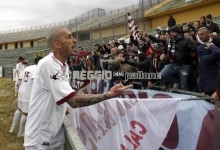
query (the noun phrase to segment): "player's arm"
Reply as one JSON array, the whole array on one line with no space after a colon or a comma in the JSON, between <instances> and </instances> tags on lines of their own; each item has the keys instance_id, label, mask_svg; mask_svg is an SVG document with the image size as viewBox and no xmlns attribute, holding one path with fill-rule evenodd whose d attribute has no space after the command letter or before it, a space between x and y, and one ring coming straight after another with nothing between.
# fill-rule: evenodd
<instances>
[{"instance_id":1,"label":"player's arm","mask_svg":"<svg viewBox=\"0 0 220 150\"><path fill-rule=\"evenodd\" d=\"M98 103L105 100L119 96L121 94L127 89L133 86L131 85L129 85L125 86L121 84L118 84L114 86L110 89L110 91L104 94L78 94L76 95L72 98L67 101L67 102L70 106L74 108L78 107L82 107L87 106Z\"/></svg>"},{"instance_id":2,"label":"player's arm","mask_svg":"<svg viewBox=\"0 0 220 150\"><path fill-rule=\"evenodd\" d=\"M16 72L16 74L19 78L19 74L17 69Z\"/></svg>"},{"instance_id":3,"label":"player's arm","mask_svg":"<svg viewBox=\"0 0 220 150\"><path fill-rule=\"evenodd\" d=\"M16 66L15 73L18 77L19 79L19 65L17 63Z\"/></svg>"},{"instance_id":4,"label":"player's arm","mask_svg":"<svg viewBox=\"0 0 220 150\"><path fill-rule=\"evenodd\" d=\"M78 94L71 99L67 101L67 102L70 106L74 108L87 106L98 103L104 100L106 100L112 98L108 96L108 93L103 93L105 94Z\"/></svg>"}]
</instances>

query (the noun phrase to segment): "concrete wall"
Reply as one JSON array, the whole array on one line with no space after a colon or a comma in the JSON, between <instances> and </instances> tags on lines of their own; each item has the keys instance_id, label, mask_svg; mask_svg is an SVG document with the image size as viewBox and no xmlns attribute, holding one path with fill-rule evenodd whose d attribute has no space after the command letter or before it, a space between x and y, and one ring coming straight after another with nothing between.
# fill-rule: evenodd
<instances>
[{"instance_id":1,"label":"concrete wall","mask_svg":"<svg viewBox=\"0 0 220 150\"><path fill-rule=\"evenodd\" d=\"M26 47L30 47L30 41L24 41L23 43L23 47L26 48Z\"/></svg>"},{"instance_id":2,"label":"concrete wall","mask_svg":"<svg viewBox=\"0 0 220 150\"><path fill-rule=\"evenodd\" d=\"M101 28L101 35L100 33L100 30L93 30L92 33L92 38L98 39L99 38L100 38L100 34L101 36L102 38L112 36L115 34L116 35L126 34L126 27L127 29L126 25L119 25L121 26L117 26L113 27L113 26L106 28Z\"/></svg>"},{"instance_id":3,"label":"concrete wall","mask_svg":"<svg viewBox=\"0 0 220 150\"><path fill-rule=\"evenodd\" d=\"M78 135L75 131L73 127L70 123L70 122L67 117L65 117L63 127L64 125L65 139L65 145L64 150L86 150L85 146L83 144Z\"/></svg>"},{"instance_id":4,"label":"concrete wall","mask_svg":"<svg viewBox=\"0 0 220 150\"><path fill-rule=\"evenodd\" d=\"M92 38L95 39L99 39L101 34L102 39L103 38L110 37L110 36L125 35L129 34L129 30L127 26L127 21L126 19L126 24L117 25L108 27L107 28L101 27L101 33L100 35L100 30L93 30L92 33ZM137 24L140 31L149 30L151 29L151 20L146 20L137 22L139 21L135 20L136 24Z\"/></svg>"},{"instance_id":5,"label":"concrete wall","mask_svg":"<svg viewBox=\"0 0 220 150\"><path fill-rule=\"evenodd\" d=\"M7 50L14 50L15 49L16 51L15 44L16 42L17 44L17 49L20 48L21 48L21 42L23 43L23 48L27 48L31 47L31 41L35 42L34 43L35 48L37 45L38 47L38 40L32 40L28 41L21 41L8 43L2 43L2 50L5 50L5 44L7 44L8 48L7 46Z\"/></svg>"},{"instance_id":6,"label":"concrete wall","mask_svg":"<svg viewBox=\"0 0 220 150\"><path fill-rule=\"evenodd\" d=\"M199 21L199 20L201 16L205 16L208 14L212 14L213 18L214 17L220 16L219 10L220 6L220 1L212 0L208 0L210 1L206 2L208 4L201 4L205 1L199 2L197 3L199 4L195 4L188 6L177 8L173 10L168 10L164 12L157 14L152 15L152 17L147 17L143 20L142 18L138 18L141 20L135 19L135 21L141 31L146 31L154 29L158 26L160 26L164 28L167 27L168 15L171 13L176 20L177 24L180 24L195 21ZM99 29L93 30L92 33L92 38L96 39L100 39L100 34L102 38L109 37L115 35L115 36L119 35L123 35L129 34L129 31L127 27L127 20L125 20L125 24L116 25L114 26L104 27L103 28L101 24L101 34ZM135 17L137 16L132 16Z\"/></svg>"},{"instance_id":7,"label":"concrete wall","mask_svg":"<svg viewBox=\"0 0 220 150\"><path fill-rule=\"evenodd\" d=\"M7 43L8 47L7 49L10 49L8 50L13 49L14 49L15 45L14 47L14 43ZM4 47L4 49L5 49L5 48Z\"/></svg>"},{"instance_id":8,"label":"concrete wall","mask_svg":"<svg viewBox=\"0 0 220 150\"><path fill-rule=\"evenodd\" d=\"M208 5L199 6L195 8L186 9L184 10L179 10L181 11L171 13L176 20L177 24L180 24L193 21L199 21L200 17L202 16L206 16L208 14L212 14L213 18L214 17L220 16L220 9L219 11L220 5L220 1L213 3L206 4ZM152 27L153 29L157 27L158 26L166 27L167 25L168 18L168 14L165 13L166 15L156 17L152 18Z\"/></svg>"}]
</instances>

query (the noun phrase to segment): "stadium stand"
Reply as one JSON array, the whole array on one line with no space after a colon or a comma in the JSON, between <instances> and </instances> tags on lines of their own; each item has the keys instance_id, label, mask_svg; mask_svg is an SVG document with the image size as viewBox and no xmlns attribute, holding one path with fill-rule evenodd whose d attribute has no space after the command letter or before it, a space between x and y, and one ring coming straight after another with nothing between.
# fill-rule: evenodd
<instances>
[{"instance_id":1,"label":"stadium stand","mask_svg":"<svg viewBox=\"0 0 220 150\"><path fill-rule=\"evenodd\" d=\"M112 26L114 29L113 24L115 26L123 24L126 26L126 13L130 12L135 20L139 20L143 19L143 12L139 4L135 4L127 7L107 12L103 12L101 9L101 14L97 13L98 9L92 10L85 13L70 20L63 22L56 23L48 25L43 25L39 27L33 27L29 29L16 30L8 32L0 32L0 43L11 43L19 41L28 41L32 40L37 41L45 39L48 34L52 29L63 26L68 28L74 33L87 32L85 33L90 34L90 30L94 29L98 30L101 23L101 28ZM39 43L33 46L35 47L30 47L11 49L0 49L0 66L3 66L3 75L8 76L9 69L14 67L18 56L21 55L30 57L30 63L32 62L35 52L41 50L46 51L48 47L46 44L39 44ZM97 43L107 43L115 38L119 38L129 34L127 29L123 34L119 33L115 34L114 32L111 36L94 37L90 37L93 39L82 40L78 40L78 46L85 47L91 50L93 46ZM185 0L174 0L167 5L160 7L160 9L154 11L154 13L159 12L166 11L164 10L176 8L179 6L188 5L197 1L193 0L186 3L185 4ZM149 1L145 1L143 9L145 10L156 5L166 0L161 0L159 1L153 1L149 5ZM220 16L218 17L213 17L213 21L219 25L220 25ZM154 35L156 29L154 28L148 31L148 33ZM91 13L96 11L96 15ZM163 30L167 27L162 26Z\"/></svg>"}]
</instances>

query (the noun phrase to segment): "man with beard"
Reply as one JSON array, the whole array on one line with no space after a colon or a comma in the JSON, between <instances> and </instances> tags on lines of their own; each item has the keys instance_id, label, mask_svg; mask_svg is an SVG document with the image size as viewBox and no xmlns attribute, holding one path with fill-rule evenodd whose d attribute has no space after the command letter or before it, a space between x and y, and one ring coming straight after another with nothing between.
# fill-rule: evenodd
<instances>
[{"instance_id":1,"label":"man with beard","mask_svg":"<svg viewBox=\"0 0 220 150\"><path fill-rule=\"evenodd\" d=\"M209 13L206 17L206 22L205 27L212 33L213 32L217 32L215 33L219 34L219 28L218 24L214 23L212 20L212 15L210 14Z\"/></svg>"},{"instance_id":2,"label":"man with beard","mask_svg":"<svg viewBox=\"0 0 220 150\"><path fill-rule=\"evenodd\" d=\"M161 71L161 78L162 80L167 78L170 76L178 76L180 85L180 89L187 90L189 89L188 83L188 79L191 69L192 60L191 59L191 53L196 52L196 47L194 43L191 39L184 38L181 28L178 26L172 26L170 30L170 36L171 38L169 46L168 44L167 56L170 61L170 64L166 65L165 66Z\"/></svg>"}]
</instances>

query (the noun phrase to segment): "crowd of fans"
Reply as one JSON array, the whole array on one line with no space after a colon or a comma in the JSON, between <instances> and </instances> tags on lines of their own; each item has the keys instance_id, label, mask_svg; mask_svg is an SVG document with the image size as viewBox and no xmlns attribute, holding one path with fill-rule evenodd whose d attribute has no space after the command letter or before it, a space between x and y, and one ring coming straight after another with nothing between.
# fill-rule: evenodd
<instances>
[{"instance_id":1,"label":"crowd of fans","mask_svg":"<svg viewBox=\"0 0 220 150\"><path fill-rule=\"evenodd\" d=\"M80 47L74 57L70 58L69 62L70 66L70 71L76 70L80 71L85 70L101 70L122 71L129 73L140 71L147 73L161 73L161 80L153 79L140 79L124 81L126 80L122 77L114 77L109 81L109 89L116 83L121 82L124 84L140 83L142 89L153 88L157 85L161 87L162 90L168 90L174 88L179 88L183 90L188 90L203 93L209 95L214 92L217 87L219 67L220 53L220 45L219 28L217 24L212 21L212 15L210 14L205 17L201 17L198 24L189 23L177 26L174 18L170 14L170 18L168 21L168 26L164 31L161 27L157 27L157 31L156 35L151 35L147 32L143 32L141 38L137 39L131 35L130 38L130 42L125 42L125 39L121 38L112 40L107 44L95 44L94 49L89 52L86 48Z\"/></svg>"}]
</instances>

